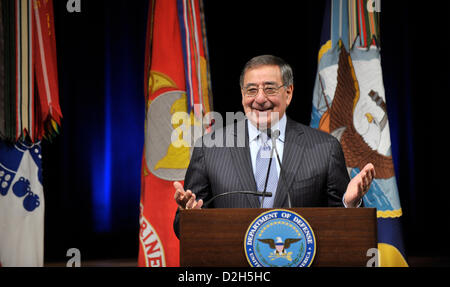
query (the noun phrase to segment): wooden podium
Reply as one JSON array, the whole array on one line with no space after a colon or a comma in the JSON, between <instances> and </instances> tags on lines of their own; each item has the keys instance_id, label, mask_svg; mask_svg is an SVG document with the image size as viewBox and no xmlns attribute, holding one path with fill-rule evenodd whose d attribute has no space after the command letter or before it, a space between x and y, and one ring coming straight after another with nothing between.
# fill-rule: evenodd
<instances>
[{"instance_id":1,"label":"wooden podium","mask_svg":"<svg viewBox=\"0 0 450 287\"><path fill-rule=\"evenodd\" d=\"M231 208L229 209L217 209L185 210L180 213L180 266L185 267L250 267L245 255L244 246L244 239L247 229L256 217L269 209L241 208ZM313 230L316 240L316 254L312 266L327 266L331 267L352 266L365 266L370 257L366 257L368 249L377 247L377 228L376 209L372 208L290 208L308 222Z\"/></svg>"}]
</instances>

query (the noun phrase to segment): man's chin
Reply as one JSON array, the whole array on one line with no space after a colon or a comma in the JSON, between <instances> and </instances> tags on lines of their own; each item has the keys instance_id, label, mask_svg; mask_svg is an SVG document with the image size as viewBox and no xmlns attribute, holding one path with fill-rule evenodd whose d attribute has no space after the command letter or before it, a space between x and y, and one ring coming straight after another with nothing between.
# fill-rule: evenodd
<instances>
[{"instance_id":1,"label":"man's chin","mask_svg":"<svg viewBox=\"0 0 450 287\"><path fill-rule=\"evenodd\" d=\"M271 127L272 123L275 123L279 121L280 117L280 116L278 112L274 112L270 110L266 111L253 110L251 111L246 113L247 118L260 130L264 130Z\"/></svg>"}]
</instances>

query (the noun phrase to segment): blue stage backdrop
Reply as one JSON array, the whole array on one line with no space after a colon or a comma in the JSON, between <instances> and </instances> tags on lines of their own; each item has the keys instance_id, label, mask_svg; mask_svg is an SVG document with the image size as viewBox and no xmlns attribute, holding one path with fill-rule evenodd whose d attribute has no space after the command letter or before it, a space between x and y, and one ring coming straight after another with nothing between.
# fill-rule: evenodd
<instances>
[{"instance_id":1,"label":"blue stage backdrop","mask_svg":"<svg viewBox=\"0 0 450 287\"><path fill-rule=\"evenodd\" d=\"M144 137L144 107L143 82L145 38L146 28L147 0L134 1L81 1L81 13L69 13L66 9L66 1L55 1L55 20L57 44L60 99L64 117L61 133L52 144L44 144L45 195L46 199L45 246L46 261L65 260L66 250L73 247L80 249L82 260L103 257L132 257L137 251L140 181L140 170Z\"/></svg>"}]
</instances>

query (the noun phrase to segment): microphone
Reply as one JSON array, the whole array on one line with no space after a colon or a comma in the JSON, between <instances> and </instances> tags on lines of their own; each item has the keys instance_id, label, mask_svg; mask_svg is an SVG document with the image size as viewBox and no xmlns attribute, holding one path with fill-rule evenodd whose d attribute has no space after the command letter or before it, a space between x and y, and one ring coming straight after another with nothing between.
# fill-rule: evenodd
<instances>
[{"instance_id":1,"label":"microphone","mask_svg":"<svg viewBox=\"0 0 450 287\"><path fill-rule=\"evenodd\" d=\"M280 174L283 178L283 179L286 183L286 181L284 178L284 174L281 162L276 146L276 139L280 136L280 132L277 128L277 130L273 131L271 140L272 138L272 149L275 150L276 157L280 167ZM290 194L289 190L285 190L287 191L288 201L288 208L291 208L292 206Z\"/></svg>"},{"instance_id":2,"label":"microphone","mask_svg":"<svg viewBox=\"0 0 450 287\"><path fill-rule=\"evenodd\" d=\"M211 202L212 202L219 197L226 196L224 195L239 194L248 194L258 196L263 196L272 197L272 193L270 192L260 193L262 192L248 191L230 191L232 192L227 192L219 194L214 196L209 200L205 203L204 204L206 208Z\"/></svg>"},{"instance_id":3,"label":"microphone","mask_svg":"<svg viewBox=\"0 0 450 287\"><path fill-rule=\"evenodd\" d=\"M267 193L266 191L269 177L270 169L271 169L271 165L273 157L273 148L271 148L270 155L269 165L268 168L265 181L264 189L262 193L262 196L260 208L263 208L263 205L266 193ZM272 132L270 128L266 130L266 135L267 133L268 138L271 138L271 132Z\"/></svg>"}]
</instances>

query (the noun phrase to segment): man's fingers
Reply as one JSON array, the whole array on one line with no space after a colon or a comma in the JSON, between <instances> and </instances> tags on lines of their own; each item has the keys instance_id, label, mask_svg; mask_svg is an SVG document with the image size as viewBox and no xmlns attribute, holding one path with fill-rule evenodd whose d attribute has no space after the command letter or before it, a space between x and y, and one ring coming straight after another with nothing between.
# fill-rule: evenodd
<instances>
[{"instance_id":1,"label":"man's fingers","mask_svg":"<svg viewBox=\"0 0 450 287\"><path fill-rule=\"evenodd\" d=\"M370 186L374 177L374 169L373 165L369 163L369 164L366 165L361 173L362 189L362 195L365 195L368 191L370 188Z\"/></svg>"},{"instance_id":2,"label":"man's fingers","mask_svg":"<svg viewBox=\"0 0 450 287\"><path fill-rule=\"evenodd\" d=\"M203 200L196 201L196 195L190 190L188 190L184 191L183 185L177 181L172 184L173 185L175 189L174 198L176 202L181 208L188 209L193 209L191 208L199 209L201 208L203 204Z\"/></svg>"},{"instance_id":3,"label":"man's fingers","mask_svg":"<svg viewBox=\"0 0 450 287\"><path fill-rule=\"evenodd\" d=\"M181 201L181 200L183 196L183 195L181 191L177 189L176 191L175 189L174 198L177 202L180 201Z\"/></svg>"},{"instance_id":4,"label":"man's fingers","mask_svg":"<svg viewBox=\"0 0 450 287\"><path fill-rule=\"evenodd\" d=\"M180 182L176 181L173 183L174 188L177 190L183 190L183 187Z\"/></svg>"},{"instance_id":5,"label":"man's fingers","mask_svg":"<svg viewBox=\"0 0 450 287\"><path fill-rule=\"evenodd\" d=\"M186 208L188 203L191 198L193 194L192 191L188 190L187 191L186 190L180 198L180 202L179 205L180 205L184 208Z\"/></svg>"},{"instance_id":6,"label":"man's fingers","mask_svg":"<svg viewBox=\"0 0 450 287\"><path fill-rule=\"evenodd\" d=\"M189 201L193 196L195 200L195 194L193 194L191 190L187 190L184 195L184 199L187 201Z\"/></svg>"},{"instance_id":7,"label":"man's fingers","mask_svg":"<svg viewBox=\"0 0 450 287\"><path fill-rule=\"evenodd\" d=\"M191 190L186 190L185 192L182 184L178 182L174 182L173 185L176 190L175 191L174 198L177 204L182 208L186 208L188 209L193 207L195 203L195 194L193 194Z\"/></svg>"},{"instance_id":8,"label":"man's fingers","mask_svg":"<svg viewBox=\"0 0 450 287\"><path fill-rule=\"evenodd\" d=\"M364 169L369 170L374 169L374 165L371 163L367 163L364 168Z\"/></svg>"},{"instance_id":9,"label":"man's fingers","mask_svg":"<svg viewBox=\"0 0 450 287\"><path fill-rule=\"evenodd\" d=\"M182 200L182 198L184 195L184 191L183 186L177 181L173 183L173 185L175 189L174 197L176 201Z\"/></svg>"},{"instance_id":10,"label":"man's fingers","mask_svg":"<svg viewBox=\"0 0 450 287\"><path fill-rule=\"evenodd\" d=\"M190 195L189 199L186 204L186 209L191 209L193 208L195 203L196 203L195 198L196 198L195 194L193 194L189 189L186 193L186 194L190 193Z\"/></svg>"},{"instance_id":11,"label":"man's fingers","mask_svg":"<svg viewBox=\"0 0 450 287\"><path fill-rule=\"evenodd\" d=\"M368 163L368 165L367 163L363 169L366 173L370 174L370 177L373 178L375 177L375 173L376 174L374 165L372 163Z\"/></svg>"},{"instance_id":12,"label":"man's fingers","mask_svg":"<svg viewBox=\"0 0 450 287\"><path fill-rule=\"evenodd\" d=\"M372 163L369 163L365 165L362 172L361 173L362 178L366 187L366 191L368 190L370 186L373 179L374 179L376 174L374 166Z\"/></svg>"},{"instance_id":13,"label":"man's fingers","mask_svg":"<svg viewBox=\"0 0 450 287\"><path fill-rule=\"evenodd\" d=\"M361 182L359 184L358 194L359 196L363 196L365 192L365 184L363 180L361 180Z\"/></svg>"},{"instance_id":14,"label":"man's fingers","mask_svg":"<svg viewBox=\"0 0 450 287\"><path fill-rule=\"evenodd\" d=\"M200 209L201 208L203 204L203 200L201 198L197 203L195 207L193 208Z\"/></svg>"},{"instance_id":15,"label":"man's fingers","mask_svg":"<svg viewBox=\"0 0 450 287\"><path fill-rule=\"evenodd\" d=\"M369 184L370 186L370 178L369 180L370 175L366 172L367 173L364 173L362 177L363 181L363 186L366 188L364 189L368 188Z\"/></svg>"}]
</instances>

